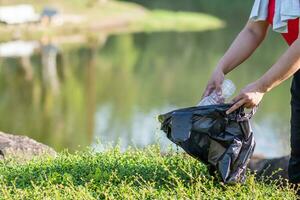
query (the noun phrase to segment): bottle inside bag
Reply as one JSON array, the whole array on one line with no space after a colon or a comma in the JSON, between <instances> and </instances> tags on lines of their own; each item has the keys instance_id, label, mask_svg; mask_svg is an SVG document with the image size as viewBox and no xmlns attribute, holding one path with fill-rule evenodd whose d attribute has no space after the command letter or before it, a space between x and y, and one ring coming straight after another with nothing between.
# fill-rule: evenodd
<instances>
[{"instance_id":1,"label":"bottle inside bag","mask_svg":"<svg viewBox=\"0 0 300 200\"><path fill-rule=\"evenodd\" d=\"M231 80L227 79L223 82L221 89L221 95L218 95L216 91L213 91L210 95L203 98L197 105L198 106L202 106L218 104L225 103L226 100L228 100L228 98L232 96L236 89L235 85L234 84Z\"/></svg>"}]
</instances>

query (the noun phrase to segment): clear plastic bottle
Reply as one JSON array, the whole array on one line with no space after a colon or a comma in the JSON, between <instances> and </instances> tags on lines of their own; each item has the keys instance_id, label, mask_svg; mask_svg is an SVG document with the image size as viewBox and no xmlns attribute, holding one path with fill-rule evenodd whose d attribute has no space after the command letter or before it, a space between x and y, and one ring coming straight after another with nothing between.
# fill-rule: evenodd
<instances>
[{"instance_id":1,"label":"clear plastic bottle","mask_svg":"<svg viewBox=\"0 0 300 200\"><path fill-rule=\"evenodd\" d=\"M216 91L213 91L209 96L205 97L199 102L197 106L202 106L218 104L223 103L230 97L232 96L236 89L235 85L234 84L231 80L227 79L225 81L224 79L221 89L221 95L218 95Z\"/></svg>"}]
</instances>

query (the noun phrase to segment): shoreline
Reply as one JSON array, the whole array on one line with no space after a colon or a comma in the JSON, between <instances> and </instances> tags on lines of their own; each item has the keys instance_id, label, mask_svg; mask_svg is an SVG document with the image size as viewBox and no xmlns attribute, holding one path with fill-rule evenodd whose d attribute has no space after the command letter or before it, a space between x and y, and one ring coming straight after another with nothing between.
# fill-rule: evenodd
<instances>
[{"instance_id":1,"label":"shoreline","mask_svg":"<svg viewBox=\"0 0 300 200\"><path fill-rule=\"evenodd\" d=\"M99 3L92 8L86 8L84 12L75 12L71 14L65 14L60 17L73 16L73 21L69 22L65 20L66 24L50 24L46 26L40 23L32 24L10 25L0 24L0 42L4 42L14 40L37 40L45 36L50 38L61 37L72 37L82 35L86 38L96 38L102 34L106 35L127 33L148 32L177 31L207 31L222 28L226 25L224 22L216 17L202 13L182 12L177 12L162 10L149 10L137 4L117 1L109 1L104 4ZM97 8L103 12L99 14L96 13ZM120 10L119 13L115 11Z\"/></svg>"}]
</instances>

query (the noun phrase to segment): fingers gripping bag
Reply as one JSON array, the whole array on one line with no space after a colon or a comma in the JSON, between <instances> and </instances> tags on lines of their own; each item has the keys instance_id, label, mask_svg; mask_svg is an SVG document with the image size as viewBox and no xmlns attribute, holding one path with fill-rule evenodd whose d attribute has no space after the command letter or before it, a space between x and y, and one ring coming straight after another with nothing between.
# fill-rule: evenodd
<instances>
[{"instance_id":1,"label":"fingers gripping bag","mask_svg":"<svg viewBox=\"0 0 300 200\"><path fill-rule=\"evenodd\" d=\"M159 120L161 124L161 128L166 134L167 138L180 147L186 152L193 157L204 163L208 166L209 170L212 175L218 174L224 183L228 184L239 183L244 183L246 176L246 168L255 148L255 142L250 123L250 119L256 111L254 110L246 114L243 108L241 108L227 115L226 112L231 106L230 104L219 104L214 105L191 107L175 110L159 116Z\"/></svg>"}]
</instances>

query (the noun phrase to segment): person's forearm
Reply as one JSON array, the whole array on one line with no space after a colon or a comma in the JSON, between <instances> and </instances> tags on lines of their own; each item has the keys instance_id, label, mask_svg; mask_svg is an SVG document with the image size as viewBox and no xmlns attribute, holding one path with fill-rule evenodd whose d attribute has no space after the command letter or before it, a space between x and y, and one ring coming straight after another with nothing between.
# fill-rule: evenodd
<instances>
[{"instance_id":1,"label":"person's forearm","mask_svg":"<svg viewBox=\"0 0 300 200\"><path fill-rule=\"evenodd\" d=\"M294 74L300 67L300 38L298 38L288 49L272 67L257 81L262 92L266 92L271 90L271 89L275 87Z\"/></svg>"},{"instance_id":2,"label":"person's forearm","mask_svg":"<svg viewBox=\"0 0 300 200\"><path fill-rule=\"evenodd\" d=\"M217 66L217 69L222 71L225 74L229 73L232 70L243 62L254 52L256 48L260 45L264 38L267 30L267 25L263 22L251 22L246 25L246 26L239 34L234 41L230 47L220 61Z\"/></svg>"}]
</instances>

